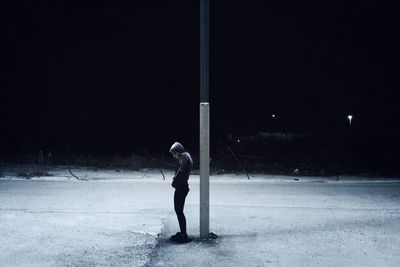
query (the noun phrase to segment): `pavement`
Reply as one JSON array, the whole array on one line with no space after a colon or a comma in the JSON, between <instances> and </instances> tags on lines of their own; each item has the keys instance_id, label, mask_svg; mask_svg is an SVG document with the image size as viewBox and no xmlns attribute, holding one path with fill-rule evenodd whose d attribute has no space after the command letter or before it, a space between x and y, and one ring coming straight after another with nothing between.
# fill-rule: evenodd
<instances>
[{"instance_id":1,"label":"pavement","mask_svg":"<svg viewBox=\"0 0 400 267\"><path fill-rule=\"evenodd\" d=\"M73 173L89 181L78 180L67 173L65 168L56 168L46 171L52 176L41 176L28 179L19 178L11 171L3 171L0 181L0 266L400 266L400 180L359 177L331 177L294 177L259 175L252 175L249 181L245 175L228 174L211 177L210 196L210 230L219 235L218 239L206 241L199 239L199 176L193 175L190 180L190 190L185 207L189 235L195 239L192 243L175 245L167 239L179 229L173 209L173 190L170 185L172 173L165 171L166 181L157 171L142 172L99 170L76 168Z\"/></svg>"}]
</instances>

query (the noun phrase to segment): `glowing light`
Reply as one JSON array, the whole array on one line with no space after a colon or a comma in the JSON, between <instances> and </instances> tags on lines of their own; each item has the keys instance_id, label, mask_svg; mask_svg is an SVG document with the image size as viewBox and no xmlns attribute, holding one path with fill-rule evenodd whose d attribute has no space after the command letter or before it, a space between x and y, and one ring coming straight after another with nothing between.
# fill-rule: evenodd
<instances>
[{"instance_id":1,"label":"glowing light","mask_svg":"<svg viewBox=\"0 0 400 267\"><path fill-rule=\"evenodd\" d=\"M274 114L272 114L272 117L275 118L277 116Z\"/></svg>"},{"instance_id":2,"label":"glowing light","mask_svg":"<svg viewBox=\"0 0 400 267\"><path fill-rule=\"evenodd\" d=\"M349 121L349 125L351 128L351 124L353 116L352 115L348 115L347 117Z\"/></svg>"}]
</instances>

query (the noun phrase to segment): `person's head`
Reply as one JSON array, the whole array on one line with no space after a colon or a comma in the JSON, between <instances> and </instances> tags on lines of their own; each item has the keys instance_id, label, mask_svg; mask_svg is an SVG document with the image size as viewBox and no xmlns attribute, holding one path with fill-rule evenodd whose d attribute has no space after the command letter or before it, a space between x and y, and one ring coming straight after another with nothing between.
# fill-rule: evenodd
<instances>
[{"instance_id":1,"label":"person's head","mask_svg":"<svg viewBox=\"0 0 400 267\"><path fill-rule=\"evenodd\" d=\"M186 151L183 146L179 142L175 142L171 147L169 152L172 154L175 159L179 159L181 157L182 153L186 152Z\"/></svg>"},{"instance_id":2,"label":"person's head","mask_svg":"<svg viewBox=\"0 0 400 267\"><path fill-rule=\"evenodd\" d=\"M171 152L172 156L176 159L179 159L181 154L175 152Z\"/></svg>"}]
</instances>

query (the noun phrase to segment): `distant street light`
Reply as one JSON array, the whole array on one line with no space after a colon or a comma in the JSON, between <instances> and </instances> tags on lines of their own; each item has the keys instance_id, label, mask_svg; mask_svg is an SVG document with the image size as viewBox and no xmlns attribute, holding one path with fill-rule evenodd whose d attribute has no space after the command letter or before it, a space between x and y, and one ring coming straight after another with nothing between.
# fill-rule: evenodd
<instances>
[{"instance_id":1,"label":"distant street light","mask_svg":"<svg viewBox=\"0 0 400 267\"><path fill-rule=\"evenodd\" d=\"M353 116L352 115L348 115L347 117L349 121L349 125L351 128L351 124Z\"/></svg>"},{"instance_id":2,"label":"distant street light","mask_svg":"<svg viewBox=\"0 0 400 267\"><path fill-rule=\"evenodd\" d=\"M272 118L275 118L277 116L274 114L272 114Z\"/></svg>"}]
</instances>

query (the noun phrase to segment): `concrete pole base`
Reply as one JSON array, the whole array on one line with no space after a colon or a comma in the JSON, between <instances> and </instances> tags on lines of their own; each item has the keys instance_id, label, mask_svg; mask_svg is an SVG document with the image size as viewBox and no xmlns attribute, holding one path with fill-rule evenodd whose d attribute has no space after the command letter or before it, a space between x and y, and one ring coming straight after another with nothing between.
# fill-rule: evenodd
<instances>
[{"instance_id":1,"label":"concrete pole base","mask_svg":"<svg viewBox=\"0 0 400 267\"><path fill-rule=\"evenodd\" d=\"M209 102L201 102L200 105L200 239L208 239L210 231L209 230Z\"/></svg>"}]
</instances>

